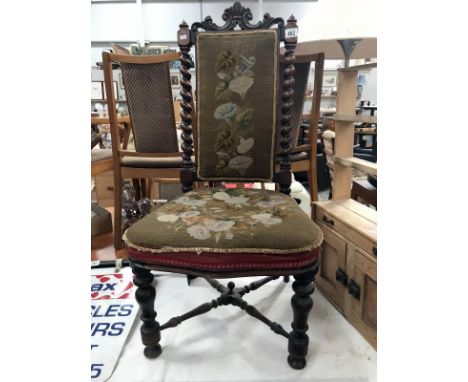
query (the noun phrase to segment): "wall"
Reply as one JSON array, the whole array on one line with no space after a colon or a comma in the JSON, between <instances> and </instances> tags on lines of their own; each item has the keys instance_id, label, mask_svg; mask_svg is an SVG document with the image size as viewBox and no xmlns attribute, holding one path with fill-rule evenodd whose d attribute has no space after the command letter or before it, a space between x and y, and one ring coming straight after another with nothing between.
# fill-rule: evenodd
<instances>
[{"instance_id":1,"label":"wall","mask_svg":"<svg viewBox=\"0 0 468 382\"><path fill-rule=\"evenodd\" d=\"M141 40L177 48L176 35L180 23L183 19L189 24L201 20L209 14L218 25L224 24L221 16L224 10L232 5L233 1L184 1L170 2L145 0L141 5L141 13L136 2L93 2L91 9L92 28L91 39L91 66L102 60L102 49L109 49L111 41L126 47L131 43ZM377 35L375 18L377 4L376 0L331 0L305 1L279 1L263 0L263 13L267 12L274 16L280 16L286 19L292 14L298 19L299 31L299 41L303 41L349 37L373 37ZM363 95L366 99L377 101L376 86L376 71L372 71L368 76ZM258 1L242 1L243 5L250 8L254 17L254 21L259 19L259 9L260 5ZM325 69L334 69L343 66L343 60L325 60ZM324 106L334 106L334 100L330 98L323 101ZM94 71L93 76L100 76L103 71ZM351 66L362 62L351 62Z\"/></svg>"},{"instance_id":2,"label":"wall","mask_svg":"<svg viewBox=\"0 0 468 382\"><path fill-rule=\"evenodd\" d=\"M366 83L363 89L363 95L362 99L365 100L369 100L373 102L377 103L377 69L373 69L365 73L366 75Z\"/></svg>"},{"instance_id":3,"label":"wall","mask_svg":"<svg viewBox=\"0 0 468 382\"><path fill-rule=\"evenodd\" d=\"M101 59L101 53L104 48L110 48L110 42L121 43L125 45L140 40L146 40L176 47L176 34L178 26L183 19L190 24L203 18L210 14L218 25L222 23L221 15L226 8L232 5L233 1L179 1L175 2L143 1L141 14L135 2L117 2L93 2L91 8L92 38L91 61L92 66ZM293 14L298 19L299 31L299 41L326 39L342 37L376 37L377 31L375 18L377 4L376 0L319 0L315 2L309 1L280 1L263 0L263 11L268 12L273 16L279 16L286 18ZM254 20L259 18L259 1L242 1L243 6L250 7L254 16Z\"/></svg>"}]
</instances>

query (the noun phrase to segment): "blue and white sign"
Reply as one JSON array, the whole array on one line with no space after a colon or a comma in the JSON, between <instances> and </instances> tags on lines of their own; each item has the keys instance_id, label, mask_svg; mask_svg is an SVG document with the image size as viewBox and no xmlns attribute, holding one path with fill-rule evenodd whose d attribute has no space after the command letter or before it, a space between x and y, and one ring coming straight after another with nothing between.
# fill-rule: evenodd
<instances>
[{"instance_id":1,"label":"blue and white sign","mask_svg":"<svg viewBox=\"0 0 468 382\"><path fill-rule=\"evenodd\" d=\"M128 335L138 313L139 307L134 297L135 289L131 279L131 275L115 274L107 274L105 275L97 275L91 276L91 368L91 381L106 381L111 377Z\"/></svg>"}]
</instances>

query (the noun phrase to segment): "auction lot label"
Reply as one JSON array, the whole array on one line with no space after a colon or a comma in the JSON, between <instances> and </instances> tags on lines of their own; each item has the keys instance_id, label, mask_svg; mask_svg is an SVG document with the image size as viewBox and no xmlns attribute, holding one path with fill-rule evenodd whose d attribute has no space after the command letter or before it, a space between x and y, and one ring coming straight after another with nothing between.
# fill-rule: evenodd
<instances>
[{"instance_id":1,"label":"auction lot label","mask_svg":"<svg viewBox=\"0 0 468 382\"><path fill-rule=\"evenodd\" d=\"M131 328L139 309L138 305L134 297L135 288L132 282L131 275L115 274L91 275L91 361L91 381L105 381L109 379L112 374Z\"/></svg>"}]
</instances>

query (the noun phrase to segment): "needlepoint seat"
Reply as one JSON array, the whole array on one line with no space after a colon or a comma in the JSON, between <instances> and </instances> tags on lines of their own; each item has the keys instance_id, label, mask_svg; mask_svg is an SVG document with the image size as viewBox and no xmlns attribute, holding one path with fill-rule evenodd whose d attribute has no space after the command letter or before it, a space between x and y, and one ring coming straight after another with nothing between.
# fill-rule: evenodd
<instances>
[{"instance_id":1,"label":"needlepoint seat","mask_svg":"<svg viewBox=\"0 0 468 382\"><path fill-rule=\"evenodd\" d=\"M153 264L187 267L203 270L232 270L293 269L302 268L316 261L319 256L319 247L323 238L321 230L301 209L291 197L275 191L250 189L201 188L184 194L155 211L129 228L125 236L130 258L137 261Z\"/></svg>"}]
</instances>

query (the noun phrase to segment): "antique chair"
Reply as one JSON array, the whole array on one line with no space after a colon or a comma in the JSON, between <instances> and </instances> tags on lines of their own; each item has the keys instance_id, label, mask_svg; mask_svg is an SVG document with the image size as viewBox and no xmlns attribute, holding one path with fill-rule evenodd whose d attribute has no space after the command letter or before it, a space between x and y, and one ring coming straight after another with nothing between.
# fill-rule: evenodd
<instances>
[{"instance_id":1,"label":"antique chair","mask_svg":"<svg viewBox=\"0 0 468 382\"><path fill-rule=\"evenodd\" d=\"M161 354L161 331L178 325L189 318L205 313L220 306L234 305L266 324L275 333L288 339L288 364L295 369L305 368L308 345L307 322L312 303L313 281L319 265L322 232L289 195L291 182L290 141L292 100L294 95L294 51L297 39L296 21L292 15L286 23L265 13L263 20L254 25L250 23L253 17L251 11L237 2L223 13L224 26L217 26L209 16L202 22L194 22L190 29L184 21L180 26L177 39L181 52L182 140L183 157L181 180L184 195L164 205L130 227L124 235L137 289L136 297L141 309L141 333L145 357L156 358ZM156 320L154 276L152 270L186 274L192 278L201 277L220 293L219 297L160 325ZM272 280L294 274L292 305L293 319L291 332L269 319L241 297ZM280 192L260 189L229 189L209 186L193 190L193 183L198 180L213 183L227 180L233 182L278 181ZM192 45L196 45L197 95L197 145L193 146L191 110L192 92L189 55ZM281 113L281 159L279 171L275 172L275 140L277 113ZM239 288L231 281L225 286L213 278L269 276ZM279 41L286 45L285 64L280 86L277 80L279 66ZM281 105L277 107L278 85L284 89ZM196 164L190 159L195 147Z\"/></svg>"},{"instance_id":2,"label":"antique chair","mask_svg":"<svg viewBox=\"0 0 468 382\"><path fill-rule=\"evenodd\" d=\"M317 140L318 124L320 116L321 93L323 76L324 61L325 57L323 53L317 53L315 54L307 54L295 57L294 63L295 69L295 83L293 99L293 104L291 112L291 156L292 172L307 172L307 176L310 190L311 202L318 200L317 176L316 172L317 166ZM311 63L315 63L314 78L314 87L311 110L310 113L303 114L307 86ZM310 122L309 136L309 143L298 145L302 120L307 120ZM280 149L279 140L278 136L277 148ZM278 123L278 128L280 127L280 123Z\"/></svg>"},{"instance_id":3,"label":"antique chair","mask_svg":"<svg viewBox=\"0 0 468 382\"><path fill-rule=\"evenodd\" d=\"M111 149L102 148L93 150L93 148L97 143L102 142L101 134L97 134L94 141L91 144L92 148L91 153L91 176L95 176L113 169L112 153ZM127 148L130 131L130 120L126 117L118 117L119 128L119 132L122 143L121 144L124 150ZM104 124L109 122L108 118L105 117L91 116L91 124L92 128L100 124Z\"/></svg>"},{"instance_id":4,"label":"antique chair","mask_svg":"<svg viewBox=\"0 0 468 382\"><path fill-rule=\"evenodd\" d=\"M169 62L179 58L179 53L143 56L134 56L126 54L114 54L107 52L103 52L103 66L106 90L108 106L112 140L112 150L114 177L114 246L116 250L123 247L121 221L121 198L123 179L142 179L153 178L157 180L179 180L182 161L181 154L178 150L178 145L169 68ZM135 147L135 152L120 148L120 137L118 133L118 122L114 96L112 63L120 64L123 77Z\"/></svg>"}]
</instances>

